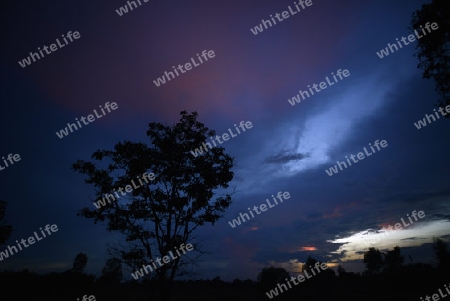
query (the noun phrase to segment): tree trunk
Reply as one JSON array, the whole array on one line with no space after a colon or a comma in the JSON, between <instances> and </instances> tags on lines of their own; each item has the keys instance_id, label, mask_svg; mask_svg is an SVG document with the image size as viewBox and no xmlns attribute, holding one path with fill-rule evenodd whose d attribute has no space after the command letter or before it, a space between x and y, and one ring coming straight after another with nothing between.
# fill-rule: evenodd
<instances>
[{"instance_id":1,"label":"tree trunk","mask_svg":"<svg viewBox=\"0 0 450 301\"><path fill-rule=\"evenodd\" d=\"M170 301L171 299L171 285L169 280L167 279L161 279L159 282L159 290L161 298L162 301Z\"/></svg>"}]
</instances>

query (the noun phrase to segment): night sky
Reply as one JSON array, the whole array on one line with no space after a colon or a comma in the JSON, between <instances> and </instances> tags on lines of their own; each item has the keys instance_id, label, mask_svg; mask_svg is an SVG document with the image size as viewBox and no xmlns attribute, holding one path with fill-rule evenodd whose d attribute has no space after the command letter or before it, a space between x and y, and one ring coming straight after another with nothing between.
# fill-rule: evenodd
<instances>
[{"instance_id":1,"label":"night sky","mask_svg":"<svg viewBox=\"0 0 450 301\"><path fill-rule=\"evenodd\" d=\"M104 225L75 215L78 209L92 206L94 187L84 183L84 176L70 169L77 159L89 160L92 153L99 149L111 149L118 141L149 142L146 132L149 122L178 123L181 110L197 111L201 122L221 135L242 121L250 121L254 127L221 144L236 159L231 187L236 187L232 205L214 226L206 225L197 232L205 251L211 252L198 262L198 276L205 279L219 276L225 280L255 278L263 267L274 265L296 274L309 255L334 267L340 264L349 271L363 272L362 255L368 249L364 242L368 233L399 222L414 211L424 211L425 217L373 245L383 251L399 245L408 262L432 262L432 237L450 238L450 195L449 182L450 120L441 118L418 130L413 124L432 112L438 99L432 80L423 79L414 56L416 41L381 59L375 53L396 40L411 33L408 29L413 12L425 2L416 0L346 1L312 0L312 5L256 35L250 30L272 15L294 8L293 0L261 1L148 1L121 16L115 11L127 3L122 0L98 1L10 1L1 8L1 136L0 156L19 154L21 160L0 171L1 199L8 201L6 220L15 230L0 251L48 224L57 224L58 232L0 262L0 270L28 270L45 273L70 269L76 253L85 252L89 258L86 271L98 275L107 258L107 245L115 241L117 235L107 232ZM289 199L235 228L228 223L249 207L258 206L280 191L291 193ZM61 139L55 133L82 116L87 116L107 102L117 102L118 108ZM69 32L79 31L79 38L23 68L17 63L39 48L53 43ZM346 157L361 152L376 141L386 140L388 146L330 177L325 171ZM189 63L205 50L214 52L215 56L158 87L152 82L176 65ZM350 75L293 106L287 101L309 86L323 82L339 69L349 71Z\"/></svg>"}]
</instances>

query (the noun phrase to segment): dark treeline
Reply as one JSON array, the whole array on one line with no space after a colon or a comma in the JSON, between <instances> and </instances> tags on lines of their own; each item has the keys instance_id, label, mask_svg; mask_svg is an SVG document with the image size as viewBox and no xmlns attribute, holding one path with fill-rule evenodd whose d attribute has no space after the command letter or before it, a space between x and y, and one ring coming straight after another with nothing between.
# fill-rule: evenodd
<instances>
[{"instance_id":1,"label":"dark treeline","mask_svg":"<svg viewBox=\"0 0 450 301\"><path fill-rule=\"evenodd\" d=\"M231 282L226 282L217 277L211 280L196 280L174 281L172 300L194 301L225 300L346 300L420 300L438 293L439 288L446 295L445 285L450 286L450 253L442 240L436 239L433 245L436 264L414 263L404 264L405 259L398 247L384 253L372 247L364 255L365 270L362 274L350 272L338 265L337 272L327 269L283 292L269 299L266 293L276 288L279 283L286 283L285 279L292 277L284 268L267 267L260 272L256 281L235 279ZM101 276L88 275L83 271L88 261L87 254L79 253L75 259L71 269L61 273L54 272L46 275L40 275L26 270L19 272L3 271L0 275L3 291L1 300L75 300L92 295L98 300L144 301L161 299L157 290L158 282L150 279L123 281L123 274L121 264L117 259L109 259L102 270ZM309 257L302 269L307 271L317 262L314 258ZM20 289L16 286L20 282Z\"/></svg>"}]
</instances>

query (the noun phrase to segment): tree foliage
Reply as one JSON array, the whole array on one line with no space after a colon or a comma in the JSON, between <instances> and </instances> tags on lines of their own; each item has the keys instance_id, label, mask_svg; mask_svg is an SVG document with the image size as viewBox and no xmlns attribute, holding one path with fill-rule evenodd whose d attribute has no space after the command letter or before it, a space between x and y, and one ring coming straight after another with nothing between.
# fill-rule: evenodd
<instances>
[{"instance_id":1,"label":"tree foliage","mask_svg":"<svg viewBox=\"0 0 450 301\"><path fill-rule=\"evenodd\" d=\"M337 270L339 276L342 276L348 273L347 272L341 265L338 265Z\"/></svg>"},{"instance_id":2,"label":"tree foliage","mask_svg":"<svg viewBox=\"0 0 450 301\"><path fill-rule=\"evenodd\" d=\"M446 244L442 239L434 238L433 241L434 242L433 247L435 253L435 257L437 261L437 268L443 271L450 271L450 253L447 249L447 245Z\"/></svg>"},{"instance_id":3,"label":"tree foliage","mask_svg":"<svg viewBox=\"0 0 450 301\"><path fill-rule=\"evenodd\" d=\"M93 219L94 223L106 221L108 231L114 231L123 234L127 245L120 246L118 258L134 269L149 264L156 256L161 257L193 238L196 229L206 223L214 224L231 204L231 194L225 194L212 200L218 189L226 189L234 174L231 170L233 163L233 158L224 153L224 148L217 146L199 156L193 156L191 150L199 147L211 136L215 136L215 131L209 129L197 120L197 111L190 114L182 110L180 121L172 126L151 122L147 134L150 140L149 147L145 144L126 141L117 143L113 150L97 150L91 157L97 162L90 162L79 160L72 166L74 170L86 175L85 183L92 184L96 189L96 199L131 184L132 180L136 181L145 173L152 173L156 176L153 181L141 185L130 193L98 209L84 208L79 212L80 216ZM187 253L167 263L155 270L165 301L169 298L170 285L179 270L180 265L185 264L189 257ZM198 246L194 245L194 250L199 251Z\"/></svg>"},{"instance_id":4,"label":"tree foliage","mask_svg":"<svg viewBox=\"0 0 450 301\"><path fill-rule=\"evenodd\" d=\"M289 278L289 272L284 269L285 268L266 267L259 273L257 277L259 291L263 293L274 288L279 283L284 283L286 278L290 279Z\"/></svg>"},{"instance_id":5,"label":"tree foliage","mask_svg":"<svg viewBox=\"0 0 450 301\"><path fill-rule=\"evenodd\" d=\"M396 246L391 250L384 254L385 258L384 262L385 268L386 271L391 272L399 271L401 267L404 262L404 258L401 254L401 252L400 247Z\"/></svg>"},{"instance_id":6,"label":"tree foliage","mask_svg":"<svg viewBox=\"0 0 450 301\"><path fill-rule=\"evenodd\" d=\"M69 271L79 273L83 273L88 261L88 257L86 253L81 252L77 254L73 262L73 266L71 270Z\"/></svg>"},{"instance_id":7,"label":"tree foliage","mask_svg":"<svg viewBox=\"0 0 450 301\"><path fill-rule=\"evenodd\" d=\"M5 224L5 217L7 201L0 200L0 245L4 244L8 239L13 231L11 226Z\"/></svg>"},{"instance_id":8,"label":"tree foliage","mask_svg":"<svg viewBox=\"0 0 450 301\"><path fill-rule=\"evenodd\" d=\"M111 258L106 261L105 265L102 269L101 280L108 283L120 283L123 277L123 273L122 266L120 259L115 258Z\"/></svg>"},{"instance_id":9,"label":"tree foliage","mask_svg":"<svg viewBox=\"0 0 450 301\"><path fill-rule=\"evenodd\" d=\"M436 90L441 98L438 102L438 106L445 106L450 104L450 11L448 8L448 0L433 0L429 3L423 4L421 8L414 12L410 26L410 30L415 30L422 35L421 26L425 26L426 22L437 23L439 28L418 39L416 46L416 55L419 61L418 68L423 71L423 77L428 79L430 78L434 80ZM450 119L450 113L445 116Z\"/></svg>"},{"instance_id":10,"label":"tree foliage","mask_svg":"<svg viewBox=\"0 0 450 301\"><path fill-rule=\"evenodd\" d=\"M302 263L302 271L306 271L307 273L311 275L311 269L314 269L315 264L318 262L317 260L309 256L308 255L307 259L303 265Z\"/></svg>"},{"instance_id":11,"label":"tree foliage","mask_svg":"<svg viewBox=\"0 0 450 301\"><path fill-rule=\"evenodd\" d=\"M372 247L368 249L368 251L364 253L364 262L366 265L367 270L369 274L376 274L380 273L382 268L383 268L384 263L382 254L379 250Z\"/></svg>"}]
</instances>

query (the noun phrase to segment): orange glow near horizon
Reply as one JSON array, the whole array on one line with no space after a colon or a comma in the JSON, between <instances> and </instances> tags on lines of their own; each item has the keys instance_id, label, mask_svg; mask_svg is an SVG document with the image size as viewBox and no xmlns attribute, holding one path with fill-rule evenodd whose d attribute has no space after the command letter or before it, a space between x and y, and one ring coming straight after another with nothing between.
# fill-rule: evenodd
<instances>
[{"instance_id":1,"label":"orange glow near horizon","mask_svg":"<svg viewBox=\"0 0 450 301\"><path fill-rule=\"evenodd\" d=\"M300 251L316 251L317 249L316 247L310 246L305 246L307 247L302 247Z\"/></svg>"},{"instance_id":2,"label":"orange glow near horizon","mask_svg":"<svg viewBox=\"0 0 450 301\"><path fill-rule=\"evenodd\" d=\"M317 249L316 247L310 246L303 246L305 247L297 248L294 250L289 253L292 253L297 252L312 251L316 251Z\"/></svg>"}]
</instances>

